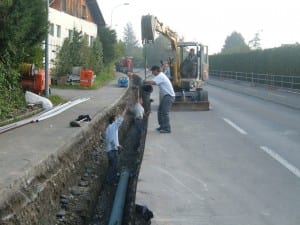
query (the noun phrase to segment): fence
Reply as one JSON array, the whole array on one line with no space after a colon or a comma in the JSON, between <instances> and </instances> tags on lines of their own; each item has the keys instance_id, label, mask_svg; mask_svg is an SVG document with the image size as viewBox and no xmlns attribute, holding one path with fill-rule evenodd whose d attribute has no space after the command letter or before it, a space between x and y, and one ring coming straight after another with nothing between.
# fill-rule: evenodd
<instances>
[{"instance_id":1,"label":"fence","mask_svg":"<svg viewBox=\"0 0 300 225\"><path fill-rule=\"evenodd\" d=\"M300 91L300 74L299 76L289 75L280 75L264 74L260 74L245 72L224 71L216 70L210 70L209 76L216 77L227 79L238 80L252 83L253 85L256 84L264 85L274 87L278 87Z\"/></svg>"}]
</instances>

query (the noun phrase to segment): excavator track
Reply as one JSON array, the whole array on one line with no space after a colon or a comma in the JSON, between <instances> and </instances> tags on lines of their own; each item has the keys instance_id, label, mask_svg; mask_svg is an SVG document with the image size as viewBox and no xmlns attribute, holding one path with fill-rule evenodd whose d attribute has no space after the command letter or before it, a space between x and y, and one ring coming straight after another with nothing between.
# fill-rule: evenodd
<instances>
[{"instance_id":1,"label":"excavator track","mask_svg":"<svg viewBox=\"0 0 300 225\"><path fill-rule=\"evenodd\" d=\"M207 91L203 89L199 89L199 90L190 91L182 92L175 92L176 95L175 100L172 105L172 110L175 111L207 111L210 109L210 105L208 99L208 93Z\"/></svg>"}]
</instances>

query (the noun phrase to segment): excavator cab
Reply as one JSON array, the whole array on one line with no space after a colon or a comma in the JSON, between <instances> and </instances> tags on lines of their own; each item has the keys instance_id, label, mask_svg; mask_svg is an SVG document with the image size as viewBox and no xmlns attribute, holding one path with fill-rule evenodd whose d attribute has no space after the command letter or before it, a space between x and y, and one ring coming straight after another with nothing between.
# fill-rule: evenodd
<instances>
[{"instance_id":1,"label":"excavator cab","mask_svg":"<svg viewBox=\"0 0 300 225\"><path fill-rule=\"evenodd\" d=\"M209 110L208 92L203 88L204 83L208 78L208 71L209 67L208 56L208 47L201 44L197 42L178 42L177 49L178 47L178 59L179 71L178 75L180 78L178 82L173 84L174 90L176 95L175 100L172 106L172 110Z\"/></svg>"},{"instance_id":2,"label":"excavator cab","mask_svg":"<svg viewBox=\"0 0 300 225\"><path fill-rule=\"evenodd\" d=\"M180 76L182 84L180 86L189 86L185 89L189 89L197 88L201 86L201 82L198 81L204 81L208 79L208 47L203 45L196 42L179 42L178 45L179 58L180 72ZM187 83L187 82L191 85L184 84L182 83Z\"/></svg>"}]
</instances>

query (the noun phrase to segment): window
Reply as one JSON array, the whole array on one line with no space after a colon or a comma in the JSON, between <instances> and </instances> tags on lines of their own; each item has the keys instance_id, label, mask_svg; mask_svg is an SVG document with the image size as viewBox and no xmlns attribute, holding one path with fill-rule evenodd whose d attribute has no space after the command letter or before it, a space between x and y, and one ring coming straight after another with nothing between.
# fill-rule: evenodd
<instances>
[{"instance_id":1,"label":"window","mask_svg":"<svg viewBox=\"0 0 300 225\"><path fill-rule=\"evenodd\" d=\"M51 23L49 29L49 34L52 36L54 36L54 25L55 24Z\"/></svg>"},{"instance_id":2,"label":"window","mask_svg":"<svg viewBox=\"0 0 300 225\"><path fill-rule=\"evenodd\" d=\"M60 25L56 25L57 31L57 37L59 37L60 39L61 35L61 26Z\"/></svg>"},{"instance_id":3,"label":"window","mask_svg":"<svg viewBox=\"0 0 300 225\"><path fill-rule=\"evenodd\" d=\"M68 36L71 41L73 37L73 30L69 30L69 36Z\"/></svg>"},{"instance_id":4,"label":"window","mask_svg":"<svg viewBox=\"0 0 300 225\"><path fill-rule=\"evenodd\" d=\"M86 10L86 6L84 5L82 5L82 19L87 19Z\"/></svg>"},{"instance_id":5,"label":"window","mask_svg":"<svg viewBox=\"0 0 300 225\"><path fill-rule=\"evenodd\" d=\"M89 35L85 33L84 33L83 37L89 46Z\"/></svg>"},{"instance_id":6,"label":"window","mask_svg":"<svg viewBox=\"0 0 300 225\"><path fill-rule=\"evenodd\" d=\"M66 12L66 0L62 0L61 3L61 10L64 12Z\"/></svg>"},{"instance_id":7,"label":"window","mask_svg":"<svg viewBox=\"0 0 300 225\"><path fill-rule=\"evenodd\" d=\"M94 45L93 44L94 38L93 36L90 36L90 46Z\"/></svg>"}]
</instances>

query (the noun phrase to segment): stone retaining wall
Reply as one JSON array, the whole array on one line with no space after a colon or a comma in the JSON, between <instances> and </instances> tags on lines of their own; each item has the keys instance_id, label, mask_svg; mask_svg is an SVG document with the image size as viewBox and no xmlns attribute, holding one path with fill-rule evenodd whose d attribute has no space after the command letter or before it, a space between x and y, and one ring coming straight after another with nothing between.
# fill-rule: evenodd
<instances>
[{"instance_id":1,"label":"stone retaining wall","mask_svg":"<svg viewBox=\"0 0 300 225\"><path fill-rule=\"evenodd\" d=\"M80 128L82 130L74 138L70 145L57 150L55 154L50 155L35 168L32 168L25 177L18 181L18 188L12 189L7 193L4 201L0 203L0 225L48 225L55 224L64 217L64 207L69 207L71 202L68 198L70 192L74 198L83 193L84 198L81 202L82 204L76 206L80 216L84 219L84 217L90 214L97 199L96 197L103 183L107 168L107 160L106 155L99 146L99 134L103 133L108 122L108 117L112 112L116 113L121 112L127 102L132 100L132 95L129 88L125 95L117 104L95 116L92 121ZM130 122L125 122L121 128L121 133L126 133L130 126ZM29 181L27 177L31 177Z\"/></svg>"}]
</instances>

